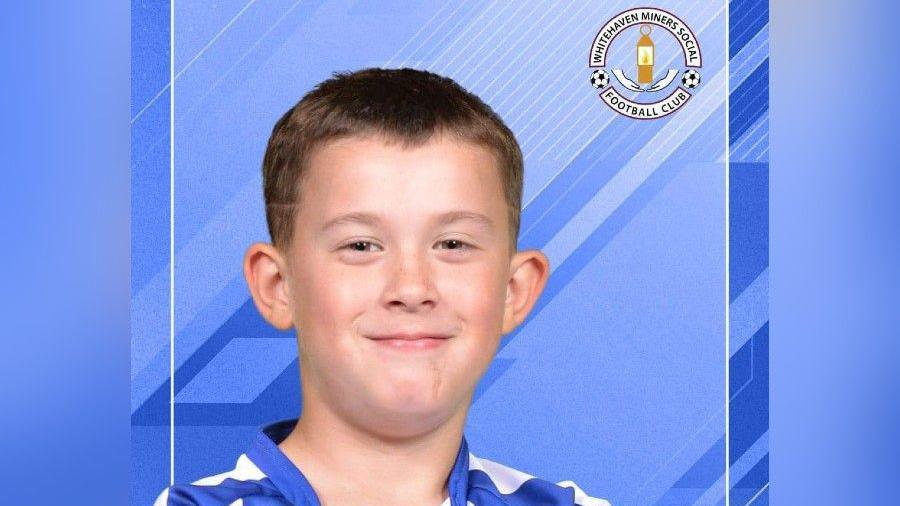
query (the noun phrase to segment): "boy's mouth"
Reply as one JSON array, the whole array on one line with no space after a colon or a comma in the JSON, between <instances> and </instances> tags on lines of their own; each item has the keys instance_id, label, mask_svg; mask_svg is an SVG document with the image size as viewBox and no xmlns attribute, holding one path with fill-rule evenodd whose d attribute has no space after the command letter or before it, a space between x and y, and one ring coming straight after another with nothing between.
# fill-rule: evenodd
<instances>
[{"instance_id":1,"label":"boy's mouth","mask_svg":"<svg viewBox=\"0 0 900 506\"><path fill-rule=\"evenodd\" d=\"M447 339L453 336L448 334L427 332L397 332L387 334L367 336L369 338L375 340L399 340L412 341L422 339Z\"/></svg>"},{"instance_id":2,"label":"boy's mouth","mask_svg":"<svg viewBox=\"0 0 900 506\"><path fill-rule=\"evenodd\" d=\"M425 332L399 332L395 333L367 336L366 337L381 345L392 349L408 351L412 351L432 349L439 347L452 336L448 334Z\"/></svg>"}]
</instances>

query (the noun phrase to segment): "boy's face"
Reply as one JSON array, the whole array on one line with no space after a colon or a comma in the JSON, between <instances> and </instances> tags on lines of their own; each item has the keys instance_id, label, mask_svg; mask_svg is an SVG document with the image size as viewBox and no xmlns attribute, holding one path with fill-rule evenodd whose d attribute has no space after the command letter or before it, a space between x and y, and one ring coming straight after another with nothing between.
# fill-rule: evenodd
<instances>
[{"instance_id":1,"label":"boy's face","mask_svg":"<svg viewBox=\"0 0 900 506\"><path fill-rule=\"evenodd\" d=\"M305 404L320 402L341 416L386 434L401 435L424 431L468 408L473 390L495 354L501 336L522 322L542 289L547 275L546 257L535 251L510 254L507 208L496 160L488 149L444 135L412 149L388 144L379 136L346 138L330 142L313 151L305 178L289 250L278 262L284 274L282 309L269 308L269 321L297 327Z\"/></svg>"}]
</instances>

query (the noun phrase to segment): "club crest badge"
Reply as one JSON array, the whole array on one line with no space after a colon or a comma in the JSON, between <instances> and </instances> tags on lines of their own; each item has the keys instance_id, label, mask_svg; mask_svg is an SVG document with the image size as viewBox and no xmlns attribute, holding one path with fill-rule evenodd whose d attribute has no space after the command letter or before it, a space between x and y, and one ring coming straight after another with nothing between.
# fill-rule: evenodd
<instances>
[{"instance_id":1,"label":"club crest badge","mask_svg":"<svg viewBox=\"0 0 900 506\"><path fill-rule=\"evenodd\" d=\"M683 21L673 14L659 8L639 7L622 12L605 23L596 35L590 48L589 67L594 69L589 77L591 85L600 91L600 99L617 113L636 119L657 119L673 113L684 107L700 84L702 60L699 43L694 33ZM656 45L664 41L672 54L657 54ZM662 41L662 37L674 37L674 40ZM677 55L678 47L683 55Z\"/></svg>"}]
</instances>

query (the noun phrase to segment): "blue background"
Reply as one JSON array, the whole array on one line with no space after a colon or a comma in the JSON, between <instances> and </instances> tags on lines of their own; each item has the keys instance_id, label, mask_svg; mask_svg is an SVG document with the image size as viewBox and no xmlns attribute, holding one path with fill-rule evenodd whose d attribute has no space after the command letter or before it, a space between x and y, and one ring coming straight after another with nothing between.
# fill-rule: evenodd
<instances>
[{"instance_id":1,"label":"blue background","mask_svg":"<svg viewBox=\"0 0 900 506\"><path fill-rule=\"evenodd\" d=\"M795 2L773 3L773 48L776 57L772 77L772 164L771 199L773 344L772 351L773 502L777 504L896 504L896 478L900 473L900 313L897 309L897 288L900 284L900 185L897 107L884 101L894 101L900 72L900 46L892 40L900 3L870 0L858 2L820 2L812 9ZM857 75L878 84L832 86L819 83L815 76L832 70L842 75ZM881 22L891 30L873 30Z\"/></svg>"},{"instance_id":2,"label":"blue background","mask_svg":"<svg viewBox=\"0 0 900 506\"><path fill-rule=\"evenodd\" d=\"M724 499L725 299L725 4L668 2L657 5L679 14L697 33L704 53L703 83L685 111L655 122L638 122L613 115L587 85L586 50L603 21L632 6L582 4L551 10L547 2L426 4L400 11L386 3L237 1L210 4L175 3L175 106L176 480L187 481L230 468L258 425L299 412L294 335L269 329L251 304L240 270L241 255L249 242L266 239L258 166L272 123L305 92L333 71L373 66L414 66L449 75L492 105L516 133L526 156L526 182L520 248L542 248L555 268L547 288L526 326L507 338L478 390L465 432L475 453L549 479L571 479L591 493L621 504L716 504ZM765 2L732 2L730 25L731 263L729 300L731 316L731 498L767 503L768 463L768 11ZM169 7L166 3L132 3L132 462L134 502L145 504L169 481L168 243L169 235ZM660 62L681 59L673 38L655 34ZM612 48L610 64L626 68L634 50L622 38Z\"/></svg>"}]
</instances>

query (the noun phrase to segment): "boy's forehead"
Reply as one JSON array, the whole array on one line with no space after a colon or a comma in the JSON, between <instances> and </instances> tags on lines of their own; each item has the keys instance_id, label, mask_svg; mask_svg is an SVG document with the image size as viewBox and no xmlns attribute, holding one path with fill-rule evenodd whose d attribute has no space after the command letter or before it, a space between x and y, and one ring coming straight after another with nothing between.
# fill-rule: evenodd
<instances>
[{"instance_id":1,"label":"boy's forehead","mask_svg":"<svg viewBox=\"0 0 900 506\"><path fill-rule=\"evenodd\" d=\"M445 135L434 137L419 145L405 146L401 142L376 136L348 137L330 141L315 151L310 158L305 177L302 200L317 207L317 213L341 212L350 207L419 210L446 208L473 207L487 214L505 207L504 192L497 161L493 151L486 147Z\"/></svg>"},{"instance_id":2,"label":"boy's forehead","mask_svg":"<svg viewBox=\"0 0 900 506\"><path fill-rule=\"evenodd\" d=\"M315 151L309 160L298 197L299 208L294 217L295 237L328 237L354 226L365 226L390 233L426 233L436 227L454 226L488 240L488 244L504 244L508 242L510 219L497 158L491 149L472 143L450 139L431 139L423 144L407 147L397 142L390 143L376 137L337 139Z\"/></svg>"},{"instance_id":3,"label":"boy's forehead","mask_svg":"<svg viewBox=\"0 0 900 506\"><path fill-rule=\"evenodd\" d=\"M358 163L358 158L369 159L373 157L411 160L439 155L443 157L450 157L450 161L478 158L484 162L489 161L497 169L499 161L492 149L482 144L462 139L453 134L437 132L424 140L416 142L382 134L375 133L344 136L322 142L312 150L309 166L331 166L346 161Z\"/></svg>"}]
</instances>

